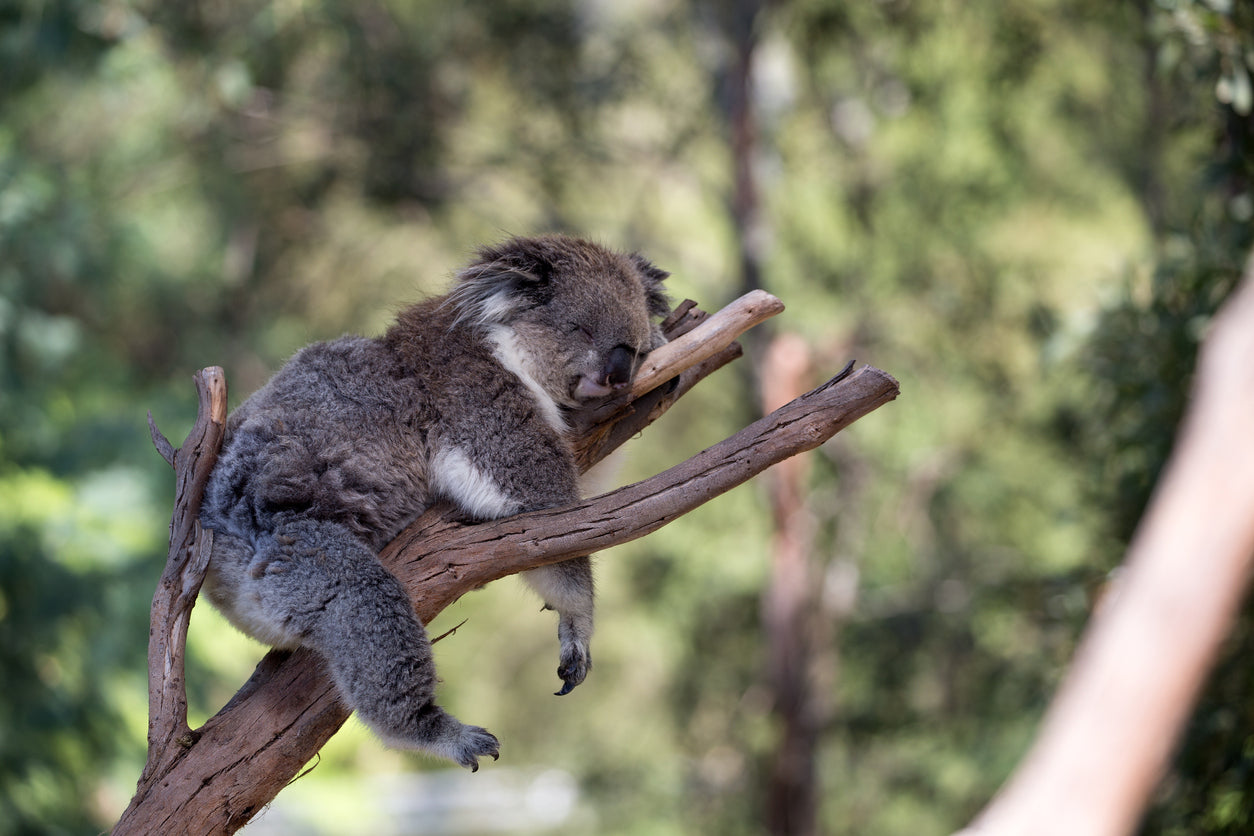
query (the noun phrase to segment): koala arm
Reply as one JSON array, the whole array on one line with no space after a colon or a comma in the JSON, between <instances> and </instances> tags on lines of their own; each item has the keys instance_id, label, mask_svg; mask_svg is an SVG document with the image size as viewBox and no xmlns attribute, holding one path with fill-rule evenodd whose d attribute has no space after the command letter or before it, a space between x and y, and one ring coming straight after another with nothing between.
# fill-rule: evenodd
<instances>
[{"instance_id":1,"label":"koala arm","mask_svg":"<svg viewBox=\"0 0 1254 836\"><path fill-rule=\"evenodd\" d=\"M477 419L453 426L449 435L436 441L431 470L432 487L474 518L488 519L570 503L579 498L577 469L567 441L547 422L545 409L536 409L531 393L518 384L478 393L490 399L490 405L470 412ZM567 694L585 679L591 666L590 643L593 630L594 590L590 557L581 557L521 573L522 579L543 599L546 608L557 611L560 648L558 674L564 684L558 694Z\"/></svg>"},{"instance_id":2,"label":"koala arm","mask_svg":"<svg viewBox=\"0 0 1254 836\"><path fill-rule=\"evenodd\" d=\"M492 469L482 469L474 463L472 451L457 447L441 449L433 459L432 474L438 489L464 510L479 518L492 518L560 504L577 499L570 456L538 462L536 467L513 468L499 456L487 460ZM523 581L541 597L547 609L556 610L559 617L558 632L560 644L558 674L564 683L558 695L567 694L585 679L591 666L590 643L593 630L594 591L591 559L585 556L520 573ZM533 476L552 476L547 484L532 484ZM507 493L502 483L513 489L514 493Z\"/></svg>"}]
</instances>

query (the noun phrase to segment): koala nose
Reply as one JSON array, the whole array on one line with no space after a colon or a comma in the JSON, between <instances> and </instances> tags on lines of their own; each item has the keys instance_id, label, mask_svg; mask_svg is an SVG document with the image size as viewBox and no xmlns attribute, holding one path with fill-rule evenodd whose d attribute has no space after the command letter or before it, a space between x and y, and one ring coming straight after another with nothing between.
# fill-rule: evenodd
<instances>
[{"instance_id":1,"label":"koala nose","mask_svg":"<svg viewBox=\"0 0 1254 836\"><path fill-rule=\"evenodd\" d=\"M616 389L620 389L630 382L632 376L634 356L628 349L621 347L615 347L610 352L603 367L603 380L606 385Z\"/></svg>"}]
</instances>

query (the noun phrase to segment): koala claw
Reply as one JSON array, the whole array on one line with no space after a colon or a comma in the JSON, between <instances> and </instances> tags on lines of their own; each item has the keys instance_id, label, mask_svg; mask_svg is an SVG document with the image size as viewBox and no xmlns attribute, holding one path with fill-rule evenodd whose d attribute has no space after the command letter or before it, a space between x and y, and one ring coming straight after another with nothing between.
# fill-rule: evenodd
<instances>
[{"instance_id":1,"label":"koala claw","mask_svg":"<svg viewBox=\"0 0 1254 836\"><path fill-rule=\"evenodd\" d=\"M499 741L495 736L482 727L472 726L467 726L463 728L460 744L460 749L454 759L462 766L470 769L472 773L479 770L478 756L490 756L495 760L499 760Z\"/></svg>"},{"instance_id":2,"label":"koala claw","mask_svg":"<svg viewBox=\"0 0 1254 836\"><path fill-rule=\"evenodd\" d=\"M592 665L590 655L586 649L574 648L572 647L567 655L565 653L557 671L558 675L564 682L563 687L554 695L563 696L570 693L577 686L583 682Z\"/></svg>"}]
</instances>

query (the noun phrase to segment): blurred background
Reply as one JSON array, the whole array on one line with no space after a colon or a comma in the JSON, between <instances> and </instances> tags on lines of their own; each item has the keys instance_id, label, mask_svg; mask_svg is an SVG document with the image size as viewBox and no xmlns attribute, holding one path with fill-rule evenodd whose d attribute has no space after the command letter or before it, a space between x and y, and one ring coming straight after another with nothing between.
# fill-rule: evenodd
<instances>
[{"instance_id":1,"label":"blurred background","mask_svg":"<svg viewBox=\"0 0 1254 836\"><path fill-rule=\"evenodd\" d=\"M903 394L812 454L730 493L646 539L600 556L596 670L573 695L556 700L554 619L511 578L466 597L432 624L433 633L469 621L436 648L445 706L502 737L502 760L471 776L383 747L353 720L247 833L948 834L975 814L1019 759L1147 499L1185 404L1196 348L1254 243L1254 7L1243 0L463 0L0 0L0 834L88 834L108 830L133 793L145 746L147 608L163 562L173 477L148 440L145 410L177 444L195 417L194 370L222 364L236 404L304 343L349 332L378 334L401 305L441 290L476 246L512 235L565 230L643 253L672 273L671 292L713 310L755 285L781 296L789 310L746 340L747 356L694 391L601 473L602 487L645 477L706 447L855 358L895 374ZM1143 829L1147 834L1248 834L1254 826L1254 640L1245 619L1231 641ZM193 726L219 709L265 651L200 606L192 622L188 663Z\"/></svg>"}]
</instances>

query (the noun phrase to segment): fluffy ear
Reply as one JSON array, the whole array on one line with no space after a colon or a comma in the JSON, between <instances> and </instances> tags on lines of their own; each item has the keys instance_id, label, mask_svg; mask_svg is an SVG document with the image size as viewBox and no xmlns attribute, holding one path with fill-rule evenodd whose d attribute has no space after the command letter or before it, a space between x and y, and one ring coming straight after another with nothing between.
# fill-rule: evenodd
<instances>
[{"instance_id":1,"label":"fluffy ear","mask_svg":"<svg viewBox=\"0 0 1254 836\"><path fill-rule=\"evenodd\" d=\"M633 253L630 258L641 276L646 292L646 298L650 315L664 317L670 313L671 309L670 299L661 284L669 277L669 273L657 267L638 253Z\"/></svg>"},{"instance_id":2,"label":"fluffy ear","mask_svg":"<svg viewBox=\"0 0 1254 836\"><path fill-rule=\"evenodd\" d=\"M485 324L506 322L516 313L545 303L551 294L550 282L554 268L551 256L540 242L533 239L516 238L496 246L485 246L478 251L476 260L458 274L457 283L446 300L457 310L457 320Z\"/></svg>"}]
</instances>

